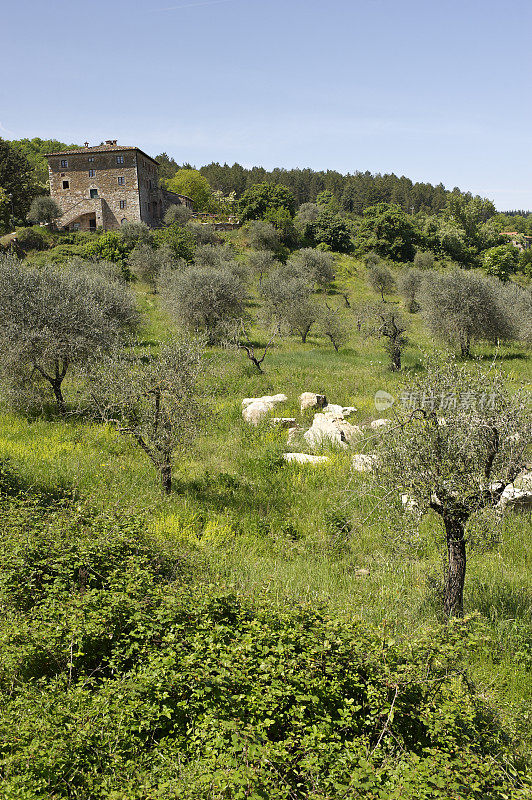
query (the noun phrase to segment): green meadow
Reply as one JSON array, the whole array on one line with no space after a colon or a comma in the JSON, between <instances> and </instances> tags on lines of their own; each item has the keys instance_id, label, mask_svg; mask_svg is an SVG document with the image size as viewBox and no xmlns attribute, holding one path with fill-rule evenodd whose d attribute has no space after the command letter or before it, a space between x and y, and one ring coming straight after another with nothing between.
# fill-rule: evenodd
<instances>
[{"instance_id":1,"label":"green meadow","mask_svg":"<svg viewBox=\"0 0 532 800\"><path fill-rule=\"evenodd\" d=\"M365 475L350 471L350 452L330 452L330 463L315 468L285 464L286 432L264 423L255 428L242 421L241 399L283 392L289 397L277 413L296 417L301 426L310 426L312 412L300 413L298 397L304 390L326 394L328 401L358 408L349 421L359 425L381 416L373 404L376 390L385 390L398 399L408 375L423 370L423 358L440 348L426 332L419 314L409 314L409 340L400 374L391 372L381 343L354 331L349 344L336 353L327 342L311 333L304 345L296 336L279 337L263 363L264 374L259 374L240 350L217 347L208 348L203 387L206 418L193 448L176 462L172 495L162 497L152 466L134 442L106 426L86 422L72 414L61 420L51 414L31 420L5 409L0 419L0 459L9 463L26 485L40 492L63 491L78 501L139 520L148 539L164 549L185 548L207 582L247 597L265 596L277 608L304 602L381 627L398 639L441 623L442 531L439 519L429 512L417 526L404 517L399 497L384 496ZM532 727L529 716L532 703L532 517L520 512L488 524L474 519L470 526L465 602L466 613L484 623L489 634L487 645L471 654L469 670L481 696L492 705L524 754L532 749ZM474 356L488 363L495 359L513 387L531 382L531 357L514 345L499 348L477 347ZM154 294L139 284L136 289L144 320L141 339L154 350L173 328ZM361 263L343 255L337 281L353 306L372 300ZM267 342L268 330L256 324L250 332L257 345ZM332 289L327 301L339 305L345 300ZM364 437L357 450L371 451L371 436Z\"/></svg>"}]
</instances>

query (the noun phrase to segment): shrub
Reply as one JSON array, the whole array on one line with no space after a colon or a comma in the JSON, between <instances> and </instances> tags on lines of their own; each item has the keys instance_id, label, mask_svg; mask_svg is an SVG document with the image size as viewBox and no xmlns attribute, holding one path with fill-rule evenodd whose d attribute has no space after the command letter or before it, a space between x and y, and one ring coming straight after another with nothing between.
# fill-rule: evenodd
<instances>
[{"instance_id":1,"label":"shrub","mask_svg":"<svg viewBox=\"0 0 532 800\"><path fill-rule=\"evenodd\" d=\"M48 240L45 234L37 229L29 227L17 231L17 242L23 251L27 252L32 250L41 251L47 249L48 245Z\"/></svg>"},{"instance_id":2,"label":"shrub","mask_svg":"<svg viewBox=\"0 0 532 800\"><path fill-rule=\"evenodd\" d=\"M153 237L155 242L158 246L165 245L169 247L174 257L178 259L182 259L189 263L193 262L196 245L196 239L191 231L176 224L173 224L165 228L159 229L153 232Z\"/></svg>"},{"instance_id":3,"label":"shrub","mask_svg":"<svg viewBox=\"0 0 532 800\"><path fill-rule=\"evenodd\" d=\"M414 634L405 642L344 615L334 617L305 603L280 605L262 597L250 600L206 583L192 583L193 567L183 550L162 549L146 539L144 520L109 511L98 513L82 502L43 507L37 503L0 500L0 584L2 656L0 722L3 738L0 766L5 797L91 800L178 797L184 800L261 797L271 800L365 797L375 800L444 800L454 797L519 800L527 796L531 783L509 740L474 687L467 671L471 653L486 643L485 630L472 618Z\"/></svg>"},{"instance_id":4,"label":"shrub","mask_svg":"<svg viewBox=\"0 0 532 800\"><path fill-rule=\"evenodd\" d=\"M134 245L131 239L127 241L122 237L121 232L115 231L108 231L97 236L92 237L88 243L83 246L83 254L85 257L105 260L121 264L125 263Z\"/></svg>"},{"instance_id":5,"label":"shrub","mask_svg":"<svg viewBox=\"0 0 532 800\"><path fill-rule=\"evenodd\" d=\"M517 271L519 263L519 252L517 248L510 244L506 244L490 248L483 253L483 263L487 274L495 277L502 281L506 281Z\"/></svg>"}]
</instances>

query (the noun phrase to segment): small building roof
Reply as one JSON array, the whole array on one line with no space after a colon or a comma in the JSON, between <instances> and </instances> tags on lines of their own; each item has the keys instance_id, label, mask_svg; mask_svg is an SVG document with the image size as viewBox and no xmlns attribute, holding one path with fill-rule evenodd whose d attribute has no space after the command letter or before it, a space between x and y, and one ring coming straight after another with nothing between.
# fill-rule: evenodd
<instances>
[{"instance_id":1,"label":"small building roof","mask_svg":"<svg viewBox=\"0 0 532 800\"><path fill-rule=\"evenodd\" d=\"M119 146L116 144L111 145L107 144L102 144L97 146L89 146L80 148L54 152L45 154L45 158L82 154L105 153L110 152L137 151L149 160L158 165L159 163L152 157L147 154L139 148L134 146Z\"/></svg>"}]
</instances>

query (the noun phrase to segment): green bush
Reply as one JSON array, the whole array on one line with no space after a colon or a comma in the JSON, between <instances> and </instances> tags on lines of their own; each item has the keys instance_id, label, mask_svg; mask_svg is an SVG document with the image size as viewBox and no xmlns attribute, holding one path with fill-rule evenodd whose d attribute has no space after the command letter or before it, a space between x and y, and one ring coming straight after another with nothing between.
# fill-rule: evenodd
<instances>
[{"instance_id":1,"label":"green bush","mask_svg":"<svg viewBox=\"0 0 532 800\"><path fill-rule=\"evenodd\" d=\"M322 800L342 797L381 800L447 799L496 800L526 798L526 779L511 747L463 671L469 652L484 642L480 624L470 619L423 633L402 644L356 620L329 617L325 611L301 604L288 608L273 607L267 599L248 600L201 582L184 553L165 551L145 539L142 520L98 511L67 500L52 502L12 497L1 500L0 581L2 664L0 672L0 711L2 796L8 800L139 798Z\"/></svg>"},{"instance_id":2,"label":"green bush","mask_svg":"<svg viewBox=\"0 0 532 800\"><path fill-rule=\"evenodd\" d=\"M48 240L46 235L37 228L28 227L17 231L17 241L20 247L26 252L33 250L40 251L46 249L48 246Z\"/></svg>"},{"instance_id":3,"label":"green bush","mask_svg":"<svg viewBox=\"0 0 532 800\"><path fill-rule=\"evenodd\" d=\"M183 259L189 263L193 262L196 245L196 238L191 230L180 227L176 222L165 228L156 230L153 235L157 246L165 245L170 248L174 257Z\"/></svg>"},{"instance_id":4,"label":"green bush","mask_svg":"<svg viewBox=\"0 0 532 800\"><path fill-rule=\"evenodd\" d=\"M108 231L98 236L92 237L90 241L84 245L82 256L89 258L95 258L122 264L126 262L128 257L134 246L134 242L127 242L117 231Z\"/></svg>"},{"instance_id":5,"label":"green bush","mask_svg":"<svg viewBox=\"0 0 532 800\"><path fill-rule=\"evenodd\" d=\"M45 252L31 254L26 262L38 267L48 264L61 264L75 257L84 257L85 250L83 245L67 244L60 244Z\"/></svg>"}]
</instances>

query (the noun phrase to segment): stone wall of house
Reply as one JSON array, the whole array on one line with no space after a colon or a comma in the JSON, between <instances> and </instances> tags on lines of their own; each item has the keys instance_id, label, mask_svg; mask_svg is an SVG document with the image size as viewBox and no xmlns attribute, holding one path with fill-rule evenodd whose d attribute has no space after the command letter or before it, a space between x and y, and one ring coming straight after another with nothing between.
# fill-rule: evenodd
<instances>
[{"instance_id":1,"label":"stone wall of house","mask_svg":"<svg viewBox=\"0 0 532 800\"><path fill-rule=\"evenodd\" d=\"M124 220L138 221L142 218L139 200L139 191L137 173L137 152L133 150L115 150L108 152L75 152L62 155L49 157L49 172L51 197L58 203L64 213L70 218L78 206L82 215L86 212L86 201L95 195L102 200L102 218L101 223L105 229L118 229Z\"/></svg>"}]
</instances>

